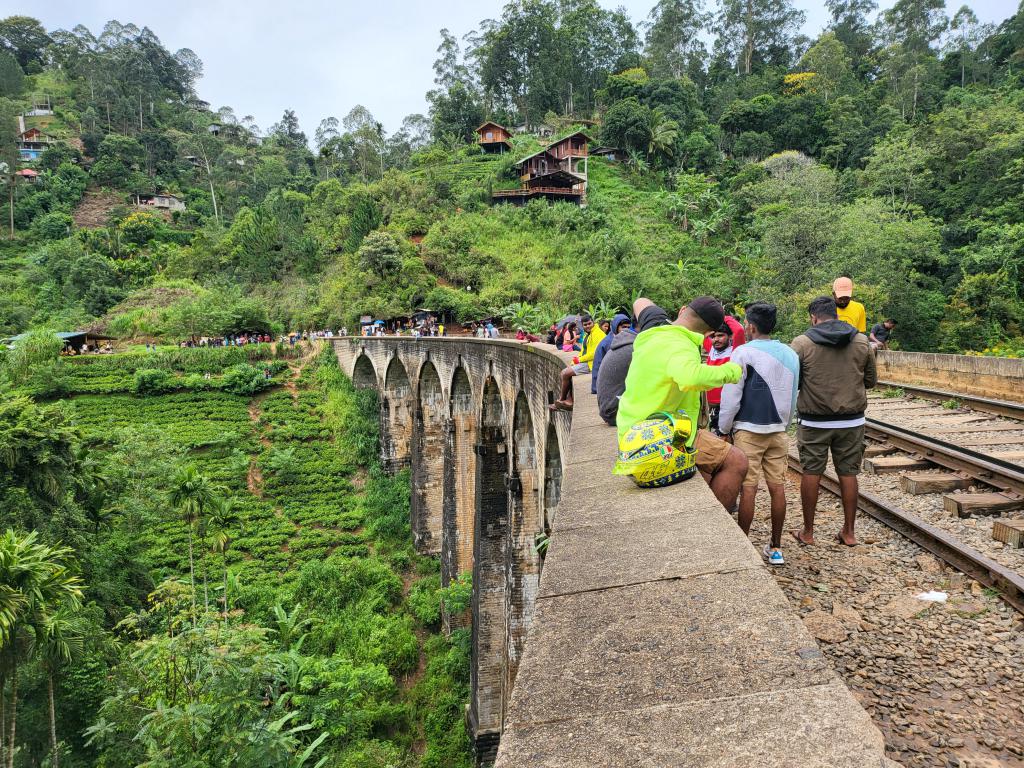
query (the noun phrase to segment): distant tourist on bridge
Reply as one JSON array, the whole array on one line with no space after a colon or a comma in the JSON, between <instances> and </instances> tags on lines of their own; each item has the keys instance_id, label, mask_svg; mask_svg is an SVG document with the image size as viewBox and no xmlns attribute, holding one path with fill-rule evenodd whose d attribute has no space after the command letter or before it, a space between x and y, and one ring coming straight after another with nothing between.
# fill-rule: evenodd
<instances>
[{"instance_id":1,"label":"distant tourist on bridge","mask_svg":"<svg viewBox=\"0 0 1024 768\"><path fill-rule=\"evenodd\" d=\"M869 341L873 349L888 349L888 342L892 332L896 324L896 320L890 318L881 323L877 323L872 326L869 337Z\"/></svg>"},{"instance_id":2,"label":"distant tourist on bridge","mask_svg":"<svg viewBox=\"0 0 1024 768\"><path fill-rule=\"evenodd\" d=\"M627 324L620 325L617 333L613 336L601 363L600 372L596 375L599 412L603 420L610 426L616 426L616 419L621 396L625 390L625 383L632 358L633 344L637 334L647 328L662 324L661 322L646 326L637 324L636 331ZM648 314L648 320L657 319Z\"/></svg>"},{"instance_id":3,"label":"distant tourist on bridge","mask_svg":"<svg viewBox=\"0 0 1024 768\"><path fill-rule=\"evenodd\" d=\"M851 325L861 333L866 333L866 312L863 304L852 299L854 285L850 277L838 277L834 282L832 294L837 308L837 317Z\"/></svg>"},{"instance_id":4,"label":"distant tourist on bridge","mask_svg":"<svg viewBox=\"0 0 1024 768\"><path fill-rule=\"evenodd\" d=\"M590 373L592 364L597 348L606 335L600 328L589 314L582 314L581 321L584 334L580 356L573 358L573 363L561 371L561 388L560 397L550 406L550 410L572 410L574 402L573 389L573 378L578 375L586 375Z\"/></svg>"},{"instance_id":5,"label":"distant tourist on bridge","mask_svg":"<svg viewBox=\"0 0 1024 768\"><path fill-rule=\"evenodd\" d=\"M733 442L748 458L748 468L740 494L738 524L748 536L755 511L755 501L760 479L763 475L770 497L771 521L771 538L762 551L770 565L784 565L781 542L787 508L785 489L789 442L787 431L796 405L800 363L795 351L771 337L777 322L777 310L774 304L757 302L747 305L745 315L745 330L748 343L734 350L731 361L742 368L740 381L723 386L718 425L719 433L732 434Z\"/></svg>"},{"instance_id":6,"label":"distant tourist on bridge","mask_svg":"<svg viewBox=\"0 0 1024 768\"><path fill-rule=\"evenodd\" d=\"M666 312L648 299L640 298L634 304L634 312L640 332L635 339L625 390L619 401L617 428L620 440L637 424L660 412L684 412L690 420L692 430L686 448L696 449L696 466L718 500L729 511L733 511L747 470L747 459L740 450L706 430L696 429L701 406L699 392L738 381L741 374L740 367L731 362L712 367L701 364L701 349L704 337L723 325L725 313L721 303L712 297L704 296L695 299L681 309L675 321L670 323Z\"/></svg>"},{"instance_id":7,"label":"distant tourist on bridge","mask_svg":"<svg viewBox=\"0 0 1024 768\"><path fill-rule=\"evenodd\" d=\"M601 366L617 332L624 326L628 327L630 316L621 313L615 315L611 321L602 321L601 328L606 334L596 348L593 361L591 387L592 394L597 394L597 389Z\"/></svg>"},{"instance_id":8,"label":"distant tourist on bridge","mask_svg":"<svg viewBox=\"0 0 1024 768\"><path fill-rule=\"evenodd\" d=\"M850 324L838 318L835 301L829 297L819 297L810 303L808 310L812 327L790 344L800 360L798 411L798 447L803 474L801 480L802 530L792 532L800 544L813 544L814 523L821 476L825 470L829 451L839 480L844 514L844 524L838 536L838 542L851 546L856 544L855 527L858 493L858 479L864 452L864 429L867 400L866 389L872 388L877 380L874 353L866 337Z\"/></svg>"}]
</instances>

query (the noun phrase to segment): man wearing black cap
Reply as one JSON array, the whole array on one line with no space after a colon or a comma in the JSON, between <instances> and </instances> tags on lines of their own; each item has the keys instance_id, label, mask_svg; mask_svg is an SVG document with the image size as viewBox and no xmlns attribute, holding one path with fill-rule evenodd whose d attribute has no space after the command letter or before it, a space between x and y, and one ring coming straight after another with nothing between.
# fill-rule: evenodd
<instances>
[{"instance_id":1,"label":"man wearing black cap","mask_svg":"<svg viewBox=\"0 0 1024 768\"><path fill-rule=\"evenodd\" d=\"M704 337L723 325L725 312L722 305L712 297L703 296L695 299L681 309L674 322L669 323L667 313L648 299L638 299L633 305L638 327L645 328L636 337L625 390L620 399L617 420L618 434L620 438L634 425L661 411L683 411L697 424L700 408L700 392L738 381L743 371L732 362L713 367L701 364L701 349ZM697 467L723 506L730 511L734 508L747 468L747 460L742 452L705 430L694 430L687 445L697 449Z\"/></svg>"}]
</instances>

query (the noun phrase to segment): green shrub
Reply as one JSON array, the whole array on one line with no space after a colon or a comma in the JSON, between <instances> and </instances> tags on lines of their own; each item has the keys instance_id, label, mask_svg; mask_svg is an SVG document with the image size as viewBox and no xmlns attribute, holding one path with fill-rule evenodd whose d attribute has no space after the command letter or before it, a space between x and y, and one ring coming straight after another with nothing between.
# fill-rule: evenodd
<instances>
[{"instance_id":1,"label":"green shrub","mask_svg":"<svg viewBox=\"0 0 1024 768\"><path fill-rule=\"evenodd\" d=\"M441 595L439 574L417 581L411 588L407 597L407 602L410 610L420 623L429 628L437 627L440 623Z\"/></svg>"},{"instance_id":2,"label":"green shrub","mask_svg":"<svg viewBox=\"0 0 1024 768\"><path fill-rule=\"evenodd\" d=\"M31 231L35 237L45 240L60 240L70 236L73 223L72 217L66 213L54 211L40 216L33 221Z\"/></svg>"},{"instance_id":3,"label":"green shrub","mask_svg":"<svg viewBox=\"0 0 1024 768\"><path fill-rule=\"evenodd\" d=\"M223 389L234 394L243 395L252 395L268 387L271 382L265 378L263 371L247 363L243 363L226 369L221 384Z\"/></svg>"},{"instance_id":4,"label":"green shrub","mask_svg":"<svg viewBox=\"0 0 1024 768\"><path fill-rule=\"evenodd\" d=\"M337 556L333 556L325 560L315 560L304 565L300 572L295 598L298 602L315 607L320 613L335 614L359 602L375 610L383 611L399 602L402 592L402 581L383 560L374 557L363 560L353 560Z\"/></svg>"},{"instance_id":5,"label":"green shrub","mask_svg":"<svg viewBox=\"0 0 1024 768\"><path fill-rule=\"evenodd\" d=\"M147 395L167 392L173 390L174 378L167 370L147 368L136 370L134 377L133 390L136 394Z\"/></svg>"}]
</instances>

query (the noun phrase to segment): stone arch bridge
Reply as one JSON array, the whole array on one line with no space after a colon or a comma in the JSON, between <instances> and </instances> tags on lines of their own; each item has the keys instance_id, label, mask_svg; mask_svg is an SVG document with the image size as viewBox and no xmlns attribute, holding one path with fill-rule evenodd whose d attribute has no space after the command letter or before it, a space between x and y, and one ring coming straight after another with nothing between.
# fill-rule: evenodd
<instances>
[{"instance_id":1,"label":"stone arch bridge","mask_svg":"<svg viewBox=\"0 0 1024 768\"><path fill-rule=\"evenodd\" d=\"M346 338L332 341L341 366L357 387L374 387L380 394L382 461L389 471L412 470L411 524L417 551L440 556L443 585L470 570L473 578L470 725L479 759L493 759L536 602L542 562L536 538L550 529L553 508L558 504L570 421L568 414L551 414L547 407L553 401L563 362L553 354L514 342L439 338ZM465 625L469 616L445 616L447 626Z\"/></svg>"}]
</instances>

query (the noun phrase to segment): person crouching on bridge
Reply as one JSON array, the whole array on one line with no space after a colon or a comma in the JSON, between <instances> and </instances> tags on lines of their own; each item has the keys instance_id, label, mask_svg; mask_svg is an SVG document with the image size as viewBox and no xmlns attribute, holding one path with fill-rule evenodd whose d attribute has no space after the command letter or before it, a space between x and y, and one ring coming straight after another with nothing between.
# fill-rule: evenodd
<instances>
[{"instance_id":1,"label":"person crouching on bridge","mask_svg":"<svg viewBox=\"0 0 1024 768\"><path fill-rule=\"evenodd\" d=\"M839 543L851 546L857 544L854 531L858 496L858 476L863 458L865 414L867 403L866 389L872 388L877 380L874 352L865 336L849 323L838 319L835 299L821 296L808 305L811 327L790 344L800 361L798 409L798 449L803 474L801 480L802 530L792 532L799 544L812 544L815 517L821 477L825 470L829 451L839 480L845 523L837 537Z\"/></svg>"},{"instance_id":2,"label":"person crouching on bridge","mask_svg":"<svg viewBox=\"0 0 1024 768\"><path fill-rule=\"evenodd\" d=\"M582 327L584 332L583 345L579 356L573 359L573 364L565 368L561 373L561 390L559 399L548 408L553 411L558 410L571 411L574 403L573 386L573 376L590 374L592 363L598 346L604 338L605 334L589 314L582 314L581 319Z\"/></svg>"},{"instance_id":3,"label":"person crouching on bridge","mask_svg":"<svg viewBox=\"0 0 1024 768\"><path fill-rule=\"evenodd\" d=\"M758 302L746 305L745 330L748 343L736 349L730 359L743 370L739 382L723 386L717 431L722 434L732 434L733 442L747 457L749 466L741 490L738 519L741 530L748 536L755 511L755 500L760 479L763 474L770 495L771 539L762 552L770 565L784 565L781 542L786 513L785 479L789 445L787 431L796 404L800 361L792 349L771 337L776 325L777 310L774 304Z\"/></svg>"},{"instance_id":4,"label":"person crouching on bridge","mask_svg":"<svg viewBox=\"0 0 1024 768\"><path fill-rule=\"evenodd\" d=\"M740 380L741 368L732 362L717 366L702 365L701 350L704 337L724 323L724 308L715 298L704 296L695 299L681 309L675 321L670 323L666 312L648 299L640 298L633 304L637 327L643 329L635 338L625 389L620 399L616 418L619 441L636 425L659 412L685 412L695 425L700 409L700 392ZM728 511L733 511L747 468L747 459L740 450L705 430L693 429L686 448L696 448L696 466L716 497Z\"/></svg>"}]
</instances>

